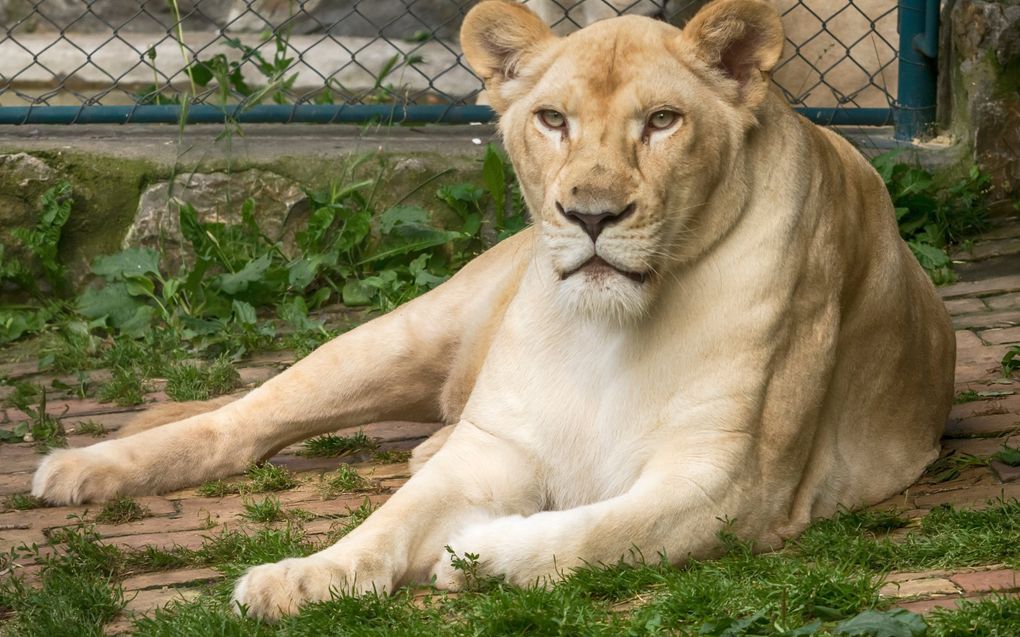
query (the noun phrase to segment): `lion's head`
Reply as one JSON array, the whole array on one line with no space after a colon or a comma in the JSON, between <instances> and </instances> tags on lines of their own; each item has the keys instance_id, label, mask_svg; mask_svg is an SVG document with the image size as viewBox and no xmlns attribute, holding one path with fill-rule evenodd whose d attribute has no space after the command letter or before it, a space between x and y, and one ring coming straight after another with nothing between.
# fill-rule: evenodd
<instances>
[{"instance_id":1,"label":"lion's head","mask_svg":"<svg viewBox=\"0 0 1020 637\"><path fill-rule=\"evenodd\" d=\"M673 269L696 257L722 235L739 205L740 184L726 184L727 176L741 163L741 151L769 92L767 72L779 61L784 37L777 12L764 0L720 0L703 9L683 30L646 17L628 16L604 20L560 39L533 13L515 2L491 0L476 5L464 19L460 37L466 59L485 82L491 104L500 114L500 128L540 238L537 256L547 269L559 303L568 310L592 317L626 320L646 313Z\"/></svg>"}]
</instances>

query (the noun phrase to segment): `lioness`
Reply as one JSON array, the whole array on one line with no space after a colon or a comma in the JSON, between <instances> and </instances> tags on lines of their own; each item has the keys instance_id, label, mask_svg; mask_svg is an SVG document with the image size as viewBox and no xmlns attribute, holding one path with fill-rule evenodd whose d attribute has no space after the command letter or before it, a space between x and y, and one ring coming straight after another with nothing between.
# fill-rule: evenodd
<instances>
[{"instance_id":1,"label":"lioness","mask_svg":"<svg viewBox=\"0 0 1020 637\"><path fill-rule=\"evenodd\" d=\"M935 457L952 394L954 339L946 311L898 233L890 200L878 175L846 141L801 119L769 88L768 73L780 55L784 35L776 11L763 0L717 0L681 30L653 19L631 16L605 20L559 40L530 10L513 2L488 0L471 9L461 29L465 56L486 83L535 225L480 256L442 287L338 338L239 401L144 433L49 455L34 476L33 493L57 504L168 490L235 473L295 441L346 426L388 419L450 422L419 455L420 469L382 508L337 544L314 555L251 568L236 584L235 599L257 617L271 619L339 591L385 590L434 578L439 587L455 589L462 583L444 548L480 554L480 570L522 584L551 581L575 567L664 554L675 561L712 554L723 526L761 548L777 547L816 517L879 501L907 487Z\"/></svg>"}]
</instances>

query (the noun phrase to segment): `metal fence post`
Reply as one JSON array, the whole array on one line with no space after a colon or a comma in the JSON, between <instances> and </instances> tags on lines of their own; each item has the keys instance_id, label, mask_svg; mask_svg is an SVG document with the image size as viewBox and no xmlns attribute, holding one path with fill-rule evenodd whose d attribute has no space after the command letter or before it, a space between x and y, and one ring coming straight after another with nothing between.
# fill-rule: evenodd
<instances>
[{"instance_id":1,"label":"metal fence post","mask_svg":"<svg viewBox=\"0 0 1020 637\"><path fill-rule=\"evenodd\" d=\"M935 119L937 79L938 30L939 26L939 0L898 0L899 52L899 78L895 119L895 138L899 140L911 140L925 131Z\"/></svg>"}]
</instances>

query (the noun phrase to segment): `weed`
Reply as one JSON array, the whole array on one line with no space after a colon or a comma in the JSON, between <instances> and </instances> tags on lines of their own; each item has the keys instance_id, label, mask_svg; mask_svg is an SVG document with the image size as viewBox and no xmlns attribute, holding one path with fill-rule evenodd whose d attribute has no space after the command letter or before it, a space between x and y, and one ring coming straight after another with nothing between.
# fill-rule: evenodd
<instances>
[{"instance_id":1,"label":"weed","mask_svg":"<svg viewBox=\"0 0 1020 637\"><path fill-rule=\"evenodd\" d=\"M286 490L297 486L299 482L292 472L283 467L277 466L270 463L253 466L246 471L246 481L234 481L216 480L207 482L197 487L197 493L204 497L221 497L232 494L247 494Z\"/></svg>"},{"instance_id":2,"label":"weed","mask_svg":"<svg viewBox=\"0 0 1020 637\"><path fill-rule=\"evenodd\" d=\"M113 402L118 405L125 406L132 406L144 403L144 396L148 389L143 376L139 375L133 368L117 366L112 369L112 379L101 386L98 393L99 402Z\"/></svg>"},{"instance_id":3,"label":"weed","mask_svg":"<svg viewBox=\"0 0 1020 637\"><path fill-rule=\"evenodd\" d=\"M987 226L988 209L986 200L990 185L989 177L974 166L964 175L948 173L932 173L918 166L898 162L899 151L893 151L874 157L873 164L885 182L893 202L900 233L920 263L938 285L955 281L947 248L964 240L966 236L982 230Z\"/></svg>"},{"instance_id":4,"label":"weed","mask_svg":"<svg viewBox=\"0 0 1020 637\"><path fill-rule=\"evenodd\" d=\"M996 460L1012 467L1016 467L1020 466L1020 449L1015 448L1008 445L1004 444L1001 450L992 455L991 459Z\"/></svg>"},{"instance_id":5,"label":"weed","mask_svg":"<svg viewBox=\"0 0 1020 637\"><path fill-rule=\"evenodd\" d=\"M169 570L191 566L197 561L192 551L181 547L163 548L152 546L145 546L137 550L124 552L122 570L126 572L135 571L145 572Z\"/></svg>"},{"instance_id":6,"label":"weed","mask_svg":"<svg viewBox=\"0 0 1020 637\"><path fill-rule=\"evenodd\" d=\"M97 438L105 437L109 432L103 424L90 419L88 420L80 421L74 425L73 434L90 435Z\"/></svg>"},{"instance_id":7,"label":"weed","mask_svg":"<svg viewBox=\"0 0 1020 637\"><path fill-rule=\"evenodd\" d=\"M1001 360L1001 364L1003 375L1007 377L1011 376L1013 372L1020 368L1020 345L1012 345L1007 351Z\"/></svg>"},{"instance_id":8,"label":"weed","mask_svg":"<svg viewBox=\"0 0 1020 637\"><path fill-rule=\"evenodd\" d=\"M959 476L962 470L974 467L987 466L988 459L961 452L953 452L939 458L926 469L925 475L931 482L936 484L949 481Z\"/></svg>"},{"instance_id":9,"label":"weed","mask_svg":"<svg viewBox=\"0 0 1020 637\"><path fill-rule=\"evenodd\" d=\"M957 394L954 401L957 404L961 404L976 401L981 399L977 392L973 390L966 390Z\"/></svg>"},{"instance_id":10,"label":"weed","mask_svg":"<svg viewBox=\"0 0 1020 637\"><path fill-rule=\"evenodd\" d=\"M196 488L197 494L203 497L215 498L239 493L240 487L238 483L233 483L222 480L207 481Z\"/></svg>"},{"instance_id":11,"label":"weed","mask_svg":"<svg viewBox=\"0 0 1020 637\"><path fill-rule=\"evenodd\" d=\"M305 441L299 454L311 457L332 457L348 455L363 451L373 451L378 447L378 443L360 431L350 436L338 436L334 434L326 434Z\"/></svg>"},{"instance_id":12,"label":"weed","mask_svg":"<svg viewBox=\"0 0 1020 637\"><path fill-rule=\"evenodd\" d=\"M329 474L322 476L320 490L324 498L333 498L341 494L367 490L371 488L371 484L352 467L346 464L339 466L337 470Z\"/></svg>"},{"instance_id":13,"label":"weed","mask_svg":"<svg viewBox=\"0 0 1020 637\"><path fill-rule=\"evenodd\" d=\"M252 500L247 500L243 502L244 512L240 515L249 521L263 523L270 523L278 521L284 517L284 513L280 504L279 499L271 496L265 498L260 501Z\"/></svg>"},{"instance_id":14,"label":"weed","mask_svg":"<svg viewBox=\"0 0 1020 637\"><path fill-rule=\"evenodd\" d=\"M413 452L400 450L386 450L384 451L376 451L373 455L373 461L380 463L404 463L409 461Z\"/></svg>"},{"instance_id":15,"label":"weed","mask_svg":"<svg viewBox=\"0 0 1020 637\"><path fill-rule=\"evenodd\" d=\"M294 474L287 469L267 462L251 468L245 473L251 482L244 487L243 493L259 493L271 491L280 491L290 489L300 484Z\"/></svg>"},{"instance_id":16,"label":"weed","mask_svg":"<svg viewBox=\"0 0 1020 637\"><path fill-rule=\"evenodd\" d=\"M43 452L55 447L64 447L67 443L65 430L59 418L47 413L47 390L41 386L37 387L37 391L27 390L25 385L20 385L8 400L15 407L24 412L28 419L17 424L10 430L0 429L0 442L35 442L38 451ZM38 405L31 404L38 395Z\"/></svg>"},{"instance_id":17,"label":"weed","mask_svg":"<svg viewBox=\"0 0 1020 637\"><path fill-rule=\"evenodd\" d=\"M167 380L165 391L170 398L175 401L206 400L228 392L236 388L240 382L240 377L230 361L224 357L220 357L208 365L200 365L182 362L173 365L167 371Z\"/></svg>"},{"instance_id":18,"label":"weed","mask_svg":"<svg viewBox=\"0 0 1020 637\"><path fill-rule=\"evenodd\" d=\"M362 503L356 508L352 509L348 507L346 518L341 522L332 526L327 536L327 542L331 544L334 543L351 532L367 519L376 508L366 496Z\"/></svg>"},{"instance_id":19,"label":"weed","mask_svg":"<svg viewBox=\"0 0 1020 637\"><path fill-rule=\"evenodd\" d=\"M149 516L151 512L132 498L127 496L121 496L105 504L95 517L96 523L117 525L139 520Z\"/></svg>"},{"instance_id":20,"label":"weed","mask_svg":"<svg viewBox=\"0 0 1020 637\"><path fill-rule=\"evenodd\" d=\"M30 510L46 506L45 502L29 494L13 494L4 498L3 508L7 509L22 510Z\"/></svg>"}]
</instances>

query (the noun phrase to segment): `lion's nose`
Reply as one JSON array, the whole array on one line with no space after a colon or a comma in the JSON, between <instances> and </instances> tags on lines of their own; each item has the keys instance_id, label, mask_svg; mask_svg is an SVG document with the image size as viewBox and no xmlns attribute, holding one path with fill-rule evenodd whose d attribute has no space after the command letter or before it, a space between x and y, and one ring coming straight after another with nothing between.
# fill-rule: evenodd
<instances>
[{"instance_id":1,"label":"lion's nose","mask_svg":"<svg viewBox=\"0 0 1020 637\"><path fill-rule=\"evenodd\" d=\"M624 219L634 212L635 206L633 202L618 211L585 212L577 210L565 209L560 203L556 202L557 210L570 221L580 226L594 242L605 228Z\"/></svg>"}]
</instances>

